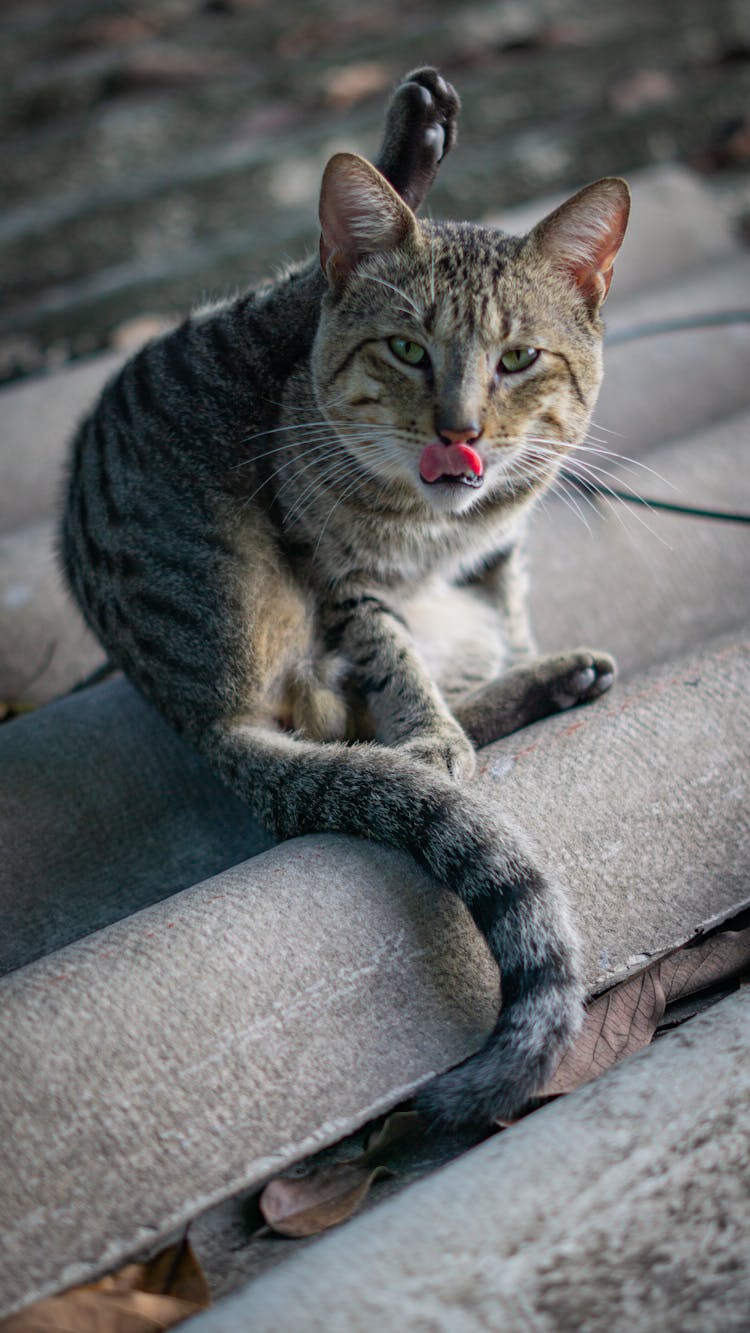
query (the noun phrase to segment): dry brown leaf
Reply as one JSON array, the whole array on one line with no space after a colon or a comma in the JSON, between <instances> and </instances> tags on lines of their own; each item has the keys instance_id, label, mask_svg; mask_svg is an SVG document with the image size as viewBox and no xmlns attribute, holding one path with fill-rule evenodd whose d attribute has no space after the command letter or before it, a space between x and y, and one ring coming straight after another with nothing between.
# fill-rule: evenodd
<instances>
[{"instance_id":1,"label":"dry brown leaf","mask_svg":"<svg viewBox=\"0 0 750 1333\"><path fill-rule=\"evenodd\" d=\"M424 1123L415 1111L391 1112L379 1129L375 1130L368 1140L365 1155L371 1164L375 1165L379 1160L394 1144L402 1142L404 1138L424 1132Z\"/></svg>"},{"instance_id":2,"label":"dry brown leaf","mask_svg":"<svg viewBox=\"0 0 750 1333\"><path fill-rule=\"evenodd\" d=\"M264 1219L273 1230L286 1236L299 1238L317 1234L348 1219L358 1210L374 1180L392 1173L384 1166L367 1167L363 1164L364 1156L355 1162L340 1163L325 1169L311 1171L308 1176L297 1178L280 1177L271 1181L262 1192L259 1204Z\"/></svg>"},{"instance_id":3,"label":"dry brown leaf","mask_svg":"<svg viewBox=\"0 0 750 1333\"><path fill-rule=\"evenodd\" d=\"M0 1323L0 1333L162 1333L209 1306L210 1296L207 1283L196 1257L186 1240L167 1248L147 1263L130 1263L122 1269L97 1281L39 1301Z\"/></svg>"},{"instance_id":4,"label":"dry brown leaf","mask_svg":"<svg viewBox=\"0 0 750 1333\"><path fill-rule=\"evenodd\" d=\"M649 1043L664 1013L666 1001L657 968L649 967L597 997L587 1008L582 1030L575 1044L567 1051L552 1078L542 1091L545 1096L568 1092L593 1078L618 1061Z\"/></svg>"},{"instance_id":5,"label":"dry brown leaf","mask_svg":"<svg viewBox=\"0 0 750 1333\"><path fill-rule=\"evenodd\" d=\"M750 966L750 928L738 931L729 931L710 936L697 944L677 949L594 999L588 1006L582 1031L574 1046L569 1049L541 1095L549 1096L568 1092L590 1080L626 1056L649 1044L664 1014L666 1004L721 982L733 980Z\"/></svg>"},{"instance_id":6,"label":"dry brown leaf","mask_svg":"<svg viewBox=\"0 0 750 1333\"><path fill-rule=\"evenodd\" d=\"M300 1237L316 1234L348 1219L361 1205L375 1179L394 1174L386 1160L390 1150L410 1135L424 1132L424 1125L416 1112L395 1112L370 1136L365 1151L353 1159L311 1171L302 1177L278 1177L268 1183L260 1195L259 1208L266 1223L275 1231L287 1236Z\"/></svg>"},{"instance_id":7,"label":"dry brown leaf","mask_svg":"<svg viewBox=\"0 0 750 1333\"><path fill-rule=\"evenodd\" d=\"M722 932L708 937L698 944L678 950L659 961L660 973L668 1002L674 1001L721 982L734 979L750 966L750 927L743 930Z\"/></svg>"}]
</instances>

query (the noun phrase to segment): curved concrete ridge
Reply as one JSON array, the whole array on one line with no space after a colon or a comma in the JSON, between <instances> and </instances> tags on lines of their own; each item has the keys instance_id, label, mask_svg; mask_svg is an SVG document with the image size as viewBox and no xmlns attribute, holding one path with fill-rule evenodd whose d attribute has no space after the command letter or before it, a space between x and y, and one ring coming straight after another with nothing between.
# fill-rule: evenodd
<instances>
[{"instance_id":1,"label":"curved concrete ridge","mask_svg":"<svg viewBox=\"0 0 750 1333\"><path fill-rule=\"evenodd\" d=\"M0 729L0 847L0 975L266 850L274 840L256 824L246 806L219 781L191 748L129 684L119 679L62 700Z\"/></svg>"},{"instance_id":2,"label":"curved concrete ridge","mask_svg":"<svg viewBox=\"0 0 750 1333\"><path fill-rule=\"evenodd\" d=\"M329 836L288 843L7 976L0 984L0 1038L5 1074L0 1095L0 1192L4 1211L0 1290L6 1311L58 1286L85 1279L180 1226L202 1208L341 1136L474 1048L492 1019L497 979L465 911L415 871L407 856ZM587 976L591 986L690 936L699 923L724 916L746 901L750 855L750 812L745 774L750 737L750 644L723 643L682 663L648 673L594 706L537 725L484 751L480 784L529 833L545 864L567 882L584 938ZM81 775L80 798L103 780L96 765ZM64 829L59 861L76 854L75 838L64 847Z\"/></svg>"},{"instance_id":3,"label":"curved concrete ridge","mask_svg":"<svg viewBox=\"0 0 750 1333\"><path fill-rule=\"evenodd\" d=\"M666 513L602 499L593 504L580 493L566 487L566 500L534 516L529 531L531 613L542 650L553 651L575 643L588 643L614 653L623 677L694 649L719 634L750 624L750 527ZM665 444L644 456L645 468L620 465L587 452L582 460L604 468L606 484L669 502L750 514L750 470L747 463L750 413L744 412L671 444ZM629 443L615 438L609 448L629 454Z\"/></svg>"},{"instance_id":4,"label":"curved concrete ridge","mask_svg":"<svg viewBox=\"0 0 750 1333\"><path fill-rule=\"evenodd\" d=\"M675 163L658 165L627 174L632 196L632 207L627 232L616 262L615 280L606 310L611 312L643 293L652 294L656 286L665 286L738 252L740 248L734 229L712 190L708 189L702 176ZM516 235L523 235L570 196L569 191L544 196L485 219L488 223Z\"/></svg>"},{"instance_id":5,"label":"curved concrete ridge","mask_svg":"<svg viewBox=\"0 0 750 1333\"><path fill-rule=\"evenodd\" d=\"M466 1333L604 1333L631 1328L646 1333L678 1328L686 1333L746 1329L750 1298L747 1200L750 1193L750 1129L745 1112L750 1096L750 991L745 989L587 1086L552 1104L307 1249L192 1321L191 1333L375 1333L383 1329L425 1329Z\"/></svg>"}]
</instances>

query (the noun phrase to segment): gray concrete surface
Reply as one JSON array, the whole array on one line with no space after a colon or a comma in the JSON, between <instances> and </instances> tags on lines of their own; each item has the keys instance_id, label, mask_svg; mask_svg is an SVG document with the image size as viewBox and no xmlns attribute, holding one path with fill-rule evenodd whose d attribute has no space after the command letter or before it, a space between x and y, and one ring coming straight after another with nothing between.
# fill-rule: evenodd
<instances>
[{"instance_id":1,"label":"gray concrete surface","mask_svg":"<svg viewBox=\"0 0 750 1333\"><path fill-rule=\"evenodd\" d=\"M359 1333L403 1329L448 1333L608 1333L615 1329L645 1333L745 1333L750 1302L750 1130L745 1112L750 1094L750 992L746 988L588 1086L552 1104L310 1248L191 1323L191 1333Z\"/></svg>"},{"instance_id":2,"label":"gray concrete surface","mask_svg":"<svg viewBox=\"0 0 750 1333\"><path fill-rule=\"evenodd\" d=\"M564 487L566 502L548 504L531 524L529 538L532 613L542 649L552 651L577 642L601 644L615 655L624 678L645 667L685 652L721 633L750 623L750 528L746 525L712 522L598 498L594 505L568 485ZM750 511L750 469L748 465L750 413L745 412L642 455L641 468L582 452L583 464L605 469L601 479L610 486L673 503L702 506L726 512ZM613 449L628 452L626 443L614 437Z\"/></svg>"},{"instance_id":3,"label":"gray concrete surface","mask_svg":"<svg viewBox=\"0 0 750 1333\"><path fill-rule=\"evenodd\" d=\"M167 1235L202 1209L341 1136L471 1049L491 1020L497 982L480 942L458 906L416 873L409 859L342 839L308 838L247 859L264 844L246 813L123 681L115 681L0 727L0 843L3 847L0 941L8 974L0 983L0 1200L2 1309L93 1274ZM750 683L748 530L639 512L656 536L630 510L588 512L591 536L561 501L539 516L532 552L536 620L549 648L584 639L618 650L626 680L596 706L538 725L483 752L478 783L520 824L543 861L569 885L586 943L588 983L610 981L747 901L750 842L747 777ZM733 1013L722 1004L717 1022L736 1055L711 1036L712 1060L680 1035L663 1082L647 1073L621 1123L619 1094L586 1090L580 1141L569 1127L579 1112L555 1106L499 1140L515 1206L469 1176L477 1226L450 1258L450 1289L434 1284L435 1258L412 1243L410 1328L433 1312L439 1329L494 1327L495 1309L516 1318L510 1283L529 1294L532 1328L557 1317L598 1329L610 1308L626 1327L664 1327L673 1301L682 1328L710 1329L712 1292L725 1329L735 1328L729 1288L746 1280L735 1265L737 1151L747 1156L734 1105L746 1091ZM116 357L6 391L0 398L0 531L2 699L16 694L41 702L99 658L52 577L48 537L66 435ZM625 436L602 437L679 485L682 499L747 509L748 328L738 325L612 346L597 421ZM706 189L680 171L648 175L608 308L611 326L740 304L748 267ZM528 1148L511 1167L524 1134L564 1119L555 1150ZM324 1267L314 1317L332 1319L339 1304ZM670 498L661 480L645 472L635 489ZM618 1157L633 1141L631 1192ZM661 1068L663 1042L635 1068ZM689 1117L712 1128L701 1151ZM574 1145L592 1144L588 1176ZM664 1213L669 1189L683 1206L674 1217ZM501 1274L486 1254L507 1246ZM263 1300L276 1310L282 1275ZM548 1182L560 1204L544 1217ZM683 1292L696 1291L694 1325ZM574 1278L588 1273L577 1301Z\"/></svg>"},{"instance_id":4,"label":"gray concrete surface","mask_svg":"<svg viewBox=\"0 0 750 1333\"><path fill-rule=\"evenodd\" d=\"M0 975L246 859L266 849L274 841L255 823L246 807L215 778L202 760L124 680L117 680L63 700L0 729L0 846Z\"/></svg>"},{"instance_id":5,"label":"gray concrete surface","mask_svg":"<svg viewBox=\"0 0 750 1333\"><path fill-rule=\"evenodd\" d=\"M0 1268L0 1296L5 1310L56 1287L86 1278L172 1231L210 1203L335 1140L475 1048L492 1019L498 983L478 936L458 903L416 873L408 858L337 837L296 839L10 974L0 982L0 1037L6 1073L0 1092L0 1178L4 1243ZM543 863L567 885L584 940L586 978L591 986L616 977L747 902L750 812L743 772L750 741L750 645L723 642L716 649L645 675L591 708L537 725L484 751L479 781L490 800L521 825ZM22 877L49 858L55 814L11 877L9 929L25 909ZM81 775L80 802L107 788L99 766ZM53 855L76 862L76 839L62 825Z\"/></svg>"}]
</instances>

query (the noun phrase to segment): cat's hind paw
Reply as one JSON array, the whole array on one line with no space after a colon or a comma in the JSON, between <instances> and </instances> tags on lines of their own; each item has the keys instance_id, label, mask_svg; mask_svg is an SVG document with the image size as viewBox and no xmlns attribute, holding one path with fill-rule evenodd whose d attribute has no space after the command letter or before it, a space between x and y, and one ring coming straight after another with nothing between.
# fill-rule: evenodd
<instances>
[{"instance_id":1,"label":"cat's hind paw","mask_svg":"<svg viewBox=\"0 0 750 1333\"><path fill-rule=\"evenodd\" d=\"M376 165L410 207L416 212L432 186L440 163L456 142L460 100L454 88L433 67L423 67L412 71L396 89L388 109L383 141Z\"/></svg>"},{"instance_id":2,"label":"cat's hind paw","mask_svg":"<svg viewBox=\"0 0 750 1333\"><path fill-rule=\"evenodd\" d=\"M614 680L616 668L613 658L607 654L582 648L560 656L554 664L557 669L550 677L549 684L550 697L556 708L562 711L583 703L588 703L599 697L610 688Z\"/></svg>"},{"instance_id":3,"label":"cat's hind paw","mask_svg":"<svg viewBox=\"0 0 750 1333\"><path fill-rule=\"evenodd\" d=\"M457 136L457 121L460 108L460 99L455 89L434 67L419 67L407 75L394 94L392 105L402 103L398 108L403 120L415 138L421 131L425 141L434 149L436 166L454 146Z\"/></svg>"}]
</instances>

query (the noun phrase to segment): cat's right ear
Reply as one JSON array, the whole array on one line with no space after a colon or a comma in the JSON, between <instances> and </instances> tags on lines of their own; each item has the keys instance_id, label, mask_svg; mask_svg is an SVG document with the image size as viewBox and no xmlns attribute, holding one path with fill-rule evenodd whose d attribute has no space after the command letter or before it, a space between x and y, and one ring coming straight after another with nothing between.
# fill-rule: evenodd
<instances>
[{"instance_id":1,"label":"cat's right ear","mask_svg":"<svg viewBox=\"0 0 750 1333\"><path fill-rule=\"evenodd\" d=\"M322 181L319 212L321 227L320 254L322 267L333 287L341 286L365 256L397 247L418 233L414 214L378 170L363 158L352 153L338 153L328 162Z\"/></svg>"}]
</instances>

